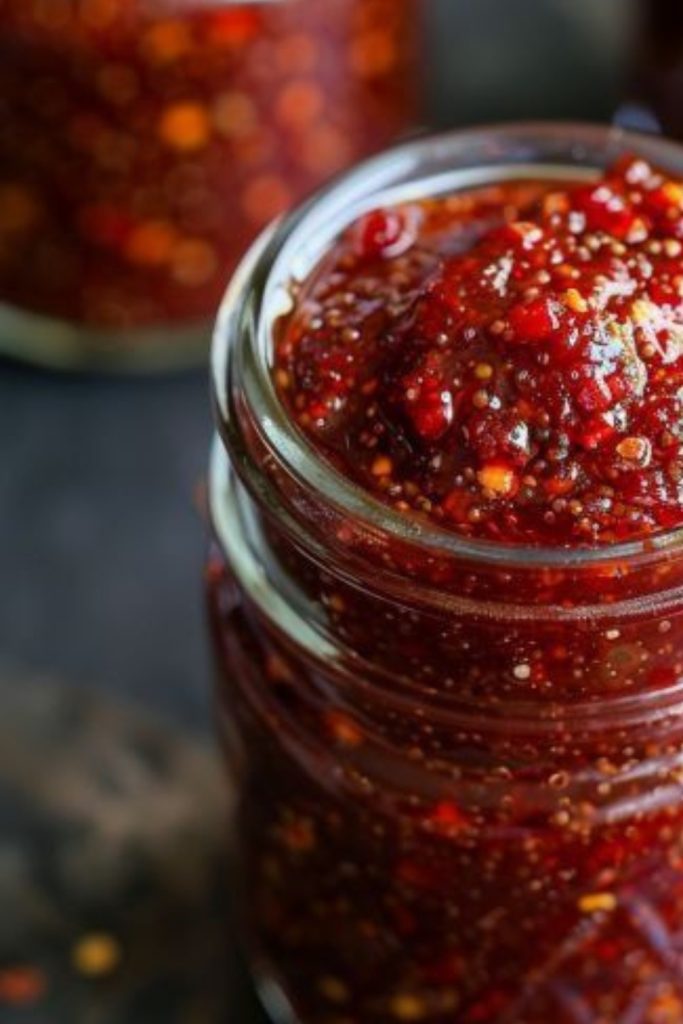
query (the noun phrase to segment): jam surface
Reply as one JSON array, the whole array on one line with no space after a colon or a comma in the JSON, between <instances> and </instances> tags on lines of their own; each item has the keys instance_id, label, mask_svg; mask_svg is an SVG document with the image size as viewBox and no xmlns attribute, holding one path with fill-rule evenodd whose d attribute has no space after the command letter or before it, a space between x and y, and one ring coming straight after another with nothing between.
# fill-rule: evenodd
<instances>
[{"instance_id":1,"label":"jam surface","mask_svg":"<svg viewBox=\"0 0 683 1024\"><path fill-rule=\"evenodd\" d=\"M38 313L100 327L122 327L204 319L214 314L231 270L259 228L330 175L394 137L410 123L414 104L415 0L285 0L244 3L195 0L0 0L0 300Z\"/></svg>"},{"instance_id":2,"label":"jam surface","mask_svg":"<svg viewBox=\"0 0 683 1024\"><path fill-rule=\"evenodd\" d=\"M472 192L371 212L350 227L297 293L294 311L280 327L275 347L275 380L281 397L312 442L344 474L397 509L470 536L514 543L580 545L635 539L679 524L683 518L683 428L683 185L636 158L623 158L596 182L576 184L510 182Z\"/></svg>"}]
</instances>

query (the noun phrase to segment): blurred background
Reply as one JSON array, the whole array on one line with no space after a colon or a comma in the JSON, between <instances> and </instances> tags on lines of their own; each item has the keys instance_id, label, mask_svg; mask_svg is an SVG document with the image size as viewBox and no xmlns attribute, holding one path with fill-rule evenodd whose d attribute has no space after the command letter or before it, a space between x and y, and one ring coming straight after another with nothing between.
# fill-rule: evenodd
<instances>
[{"instance_id":1,"label":"blurred background","mask_svg":"<svg viewBox=\"0 0 683 1024\"><path fill-rule=\"evenodd\" d=\"M0 1023L246 1022L258 1019L232 949L223 821L229 796L221 781L211 738L211 669L202 605L202 567L207 535L203 481L212 426L205 353L209 325L230 268L260 225L350 161L415 130L519 118L590 119L683 133L683 16L676 0L275 0L234 6L199 0L0 0L0 352L0 567L3 590L0 620Z\"/></svg>"}]
</instances>

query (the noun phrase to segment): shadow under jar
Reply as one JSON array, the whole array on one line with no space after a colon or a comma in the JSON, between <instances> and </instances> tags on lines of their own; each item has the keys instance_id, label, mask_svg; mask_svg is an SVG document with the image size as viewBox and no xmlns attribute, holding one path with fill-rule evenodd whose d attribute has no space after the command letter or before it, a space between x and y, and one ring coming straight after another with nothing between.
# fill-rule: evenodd
<instances>
[{"instance_id":1,"label":"shadow under jar","mask_svg":"<svg viewBox=\"0 0 683 1024\"><path fill-rule=\"evenodd\" d=\"M683 551L678 531L651 540L591 549L527 548L466 539L384 507L325 464L288 417L271 384L272 337L295 280L304 278L344 225L377 205L516 179L586 179L624 153L635 152L680 174L683 152L671 143L590 126L522 125L455 134L417 142L357 169L260 241L238 271L222 309L212 358L219 433L212 455L210 494L215 537L206 580L217 662L221 733L241 798L234 834L244 876L245 933L257 977L274 1018L313 1024L364 1024L414 1021L493 1024L679 1024L683 1019Z\"/></svg>"},{"instance_id":2,"label":"shadow under jar","mask_svg":"<svg viewBox=\"0 0 683 1024\"><path fill-rule=\"evenodd\" d=\"M388 143L412 124L416 112L419 0L251 0L0 0L0 351L57 365L124 363L163 365L198 357L205 351L208 329L230 273L248 245L267 222L339 170Z\"/></svg>"}]
</instances>

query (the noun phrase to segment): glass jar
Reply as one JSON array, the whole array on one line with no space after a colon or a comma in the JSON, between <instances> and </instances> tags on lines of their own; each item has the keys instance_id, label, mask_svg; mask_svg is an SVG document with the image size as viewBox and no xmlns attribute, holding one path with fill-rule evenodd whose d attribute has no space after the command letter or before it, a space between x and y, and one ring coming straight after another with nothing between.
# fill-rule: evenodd
<instances>
[{"instance_id":1,"label":"glass jar","mask_svg":"<svg viewBox=\"0 0 683 1024\"><path fill-rule=\"evenodd\" d=\"M384 145L412 124L417 109L418 0L215 0L0 0L0 351L51 364L170 364L205 353L209 329L228 277L249 243L268 221L346 165Z\"/></svg>"},{"instance_id":2,"label":"glass jar","mask_svg":"<svg viewBox=\"0 0 683 1024\"><path fill-rule=\"evenodd\" d=\"M219 432L211 458L210 503L216 537L206 579L217 662L221 734L241 798L234 830L245 882L245 931L256 975L274 1018L312 1024L385 1024L410 1021L471 1024L679 1024L683 1019L683 687L683 536L679 530L649 541L589 550L523 548L470 540L403 516L366 494L321 460L278 402L269 371L274 323L290 303L290 281L303 278L345 224L379 204L512 179L589 179L620 154L634 151L681 174L683 150L674 144L596 126L514 125L421 140L361 166L260 240L239 269L222 308L213 350L213 382Z\"/></svg>"}]
</instances>

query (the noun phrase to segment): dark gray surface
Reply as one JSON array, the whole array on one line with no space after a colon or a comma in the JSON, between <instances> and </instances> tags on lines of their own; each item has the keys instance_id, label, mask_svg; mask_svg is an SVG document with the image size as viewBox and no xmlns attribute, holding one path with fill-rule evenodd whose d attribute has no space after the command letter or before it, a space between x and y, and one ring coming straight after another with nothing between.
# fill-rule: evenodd
<instances>
[{"instance_id":1,"label":"dark gray surface","mask_svg":"<svg viewBox=\"0 0 683 1024\"><path fill-rule=\"evenodd\" d=\"M431 65L431 121L442 126L521 118L584 118L609 121L622 98L628 73L636 5L635 0L422 0L430 15L430 47L436 58Z\"/></svg>"},{"instance_id":2,"label":"dark gray surface","mask_svg":"<svg viewBox=\"0 0 683 1024\"><path fill-rule=\"evenodd\" d=\"M207 717L207 658L201 597L201 570L206 528L194 497L202 480L211 428L206 373L155 379L113 379L52 376L1 365L0 370L0 516L0 570L4 586L0 619L0 665L55 674L80 685L98 687L156 708L187 724L205 724Z\"/></svg>"}]
</instances>

